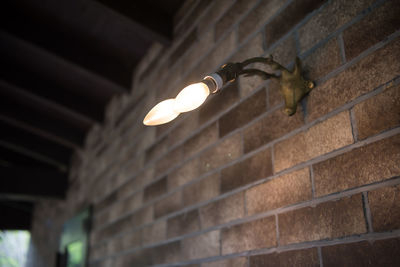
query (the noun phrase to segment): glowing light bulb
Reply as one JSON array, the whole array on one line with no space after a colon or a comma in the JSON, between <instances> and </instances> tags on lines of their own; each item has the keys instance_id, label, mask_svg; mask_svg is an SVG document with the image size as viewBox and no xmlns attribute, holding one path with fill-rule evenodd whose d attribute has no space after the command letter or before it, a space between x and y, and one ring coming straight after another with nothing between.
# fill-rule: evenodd
<instances>
[{"instance_id":1,"label":"glowing light bulb","mask_svg":"<svg viewBox=\"0 0 400 267\"><path fill-rule=\"evenodd\" d=\"M180 113L174 109L175 103L175 99L168 99L159 103L151 109L145 117L143 121L143 124L150 126L158 125L166 123L171 121L177 117Z\"/></svg>"},{"instance_id":2,"label":"glowing light bulb","mask_svg":"<svg viewBox=\"0 0 400 267\"><path fill-rule=\"evenodd\" d=\"M209 87L203 82L192 84L182 89L175 99L174 107L175 111L182 113L183 112L187 112L193 110L197 108L202 104L203 104L206 99L210 93Z\"/></svg>"}]
</instances>

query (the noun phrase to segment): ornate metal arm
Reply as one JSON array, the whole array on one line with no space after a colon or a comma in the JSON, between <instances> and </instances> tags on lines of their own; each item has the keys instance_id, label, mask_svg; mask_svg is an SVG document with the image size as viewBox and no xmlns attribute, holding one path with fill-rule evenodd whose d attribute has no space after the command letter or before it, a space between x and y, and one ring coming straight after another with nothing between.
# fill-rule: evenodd
<instances>
[{"instance_id":1,"label":"ornate metal arm","mask_svg":"<svg viewBox=\"0 0 400 267\"><path fill-rule=\"evenodd\" d=\"M257 57L248 59L240 63L228 63L222 66L220 70L216 72L222 79L224 84L227 82L234 81L239 75L250 76L256 75L264 79L277 79L280 83L281 87L280 90L285 100L285 107L284 112L290 116L296 113L297 104L314 86L313 82L305 79L301 74L302 71L300 59L296 57L296 62L293 71L290 71L278 63L273 60L272 56L268 57ZM274 70L282 71L280 76L257 69L251 68L245 70L245 67L253 63L260 63L268 65Z\"/></svg>"}]
</instances>

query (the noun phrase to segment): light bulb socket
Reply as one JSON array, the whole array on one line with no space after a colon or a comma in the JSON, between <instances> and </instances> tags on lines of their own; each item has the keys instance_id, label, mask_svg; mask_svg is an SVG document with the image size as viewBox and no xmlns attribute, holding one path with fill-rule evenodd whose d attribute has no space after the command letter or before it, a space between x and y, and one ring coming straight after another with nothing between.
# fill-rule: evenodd
<instances>
[{"instance_id":1,"label":"light bulb socket","mask_svg":"<svg viewBox=\"0 0 400 267\"><path fill-rule=\"evenodd\" d=\"M223 81L222 77L218 74L216 73L212 73L204 78L203 82L206 81L210 81L215 85L212 87L210 87L209 84L206 83L209 88L211 93L213 93L213 94L217 92L221 89L223 85Z\"/></svg>"}]
</instances>

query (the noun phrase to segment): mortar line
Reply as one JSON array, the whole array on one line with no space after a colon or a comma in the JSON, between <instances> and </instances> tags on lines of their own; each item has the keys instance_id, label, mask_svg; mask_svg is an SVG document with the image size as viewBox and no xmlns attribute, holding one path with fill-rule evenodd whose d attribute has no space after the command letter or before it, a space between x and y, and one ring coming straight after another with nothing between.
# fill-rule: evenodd
<instances>
[{"instance_id":1,"label":"mortar line","mask_svg":"<svg viewBox=\"0 0 400 267\"><path fill-rule=\"evenodd\" d=\"M312 193L312 197L314 200L315 196L315 181L314 176L313 165L310 165L309 168L310 180L312 188L311 187Z\"/></svg>"},{"instance_id":2,"label":"mortar line","mask_svg":"<svg viewBox=\"0 0 400 267\"><path fill-rule=\"evenodd\" d=\"M364 209L365 217L368 229L368 232L372 233L373 232L372 217L369 203L368 192L363 192L363 199Z\"/></svg>"},{"instance_id":3,"label":"mortar line","mask_svg":"<svg viewBox=\"0 0 400 267\"><path fill-rule=\"evenodd\" d=\"M354 108L353 106L350 110L350 120L352 131L353 138L356 143L358 140L358 130L356 117L354 112Z\"/></svg>"},{"instance_id":4,"label":"mortar line","mask_svg":"<svg viewBox=\"0 0 400 267\"><path fill-rule=\"evenodd\" d=\"M323 263L322 250L321 246L318 246L317 248L319 260L320 267L323 267Z\"/></svg>"},{"instance_id":5,"label":"mortar line","mask_svg":"<svg viewBox=\"0 0 400 267\"><path fill-rule=\"evenodd\" d=\"M275 220L276 228L275 226L276 233L277 247L279 247L281 245L280 240L279 224L279 221L278 214L275 214Z\"/></svg>"},{"instance_id":6,"label":"mortar line","mask_svg":"<svg viewBox=\"0 0 400 267\"><path fill-rule=\"evenodd\" d=\"M341 59L343 65L344 64L346 63L346 58L345 47L343 37L343 32L341 32L338 34L337 41L339 46Z\"/></svg>"}]
</instances>

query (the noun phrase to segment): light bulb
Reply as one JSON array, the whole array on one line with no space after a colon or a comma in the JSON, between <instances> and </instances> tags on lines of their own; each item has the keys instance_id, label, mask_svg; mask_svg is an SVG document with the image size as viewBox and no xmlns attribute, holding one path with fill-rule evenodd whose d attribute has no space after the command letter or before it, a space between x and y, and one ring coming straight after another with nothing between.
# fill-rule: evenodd
<instances>
[{"instance_id":1,"label":"light bulb","mask_svg":"<svg viewBox=\"0 0 400 267\"><path fill-rule=\"evenodd\" d=\"M188 86L181 90L175 99L174 110L181 113L186 112L193 110L197 108L202 104L203 104L206 99L210 93L209 87L203 82L192 84Z\"/></svg>"},{"instance_id":2,"label":"light bulb","mask_svg":"<svg viewBox=\"0 0 400 267\"><path fill-rule=\"evenodd\" d=\"M159 103L151 109L145 117L143 121L143 124L150 126L158 125L166 123L171 121L177 117L180 113L174 109L175 103L175 99L168 99Z\"/></svg>"}]
</instances>

